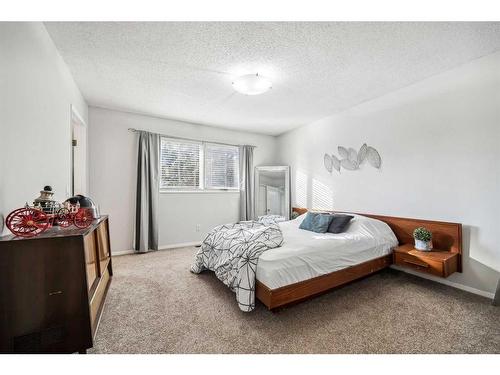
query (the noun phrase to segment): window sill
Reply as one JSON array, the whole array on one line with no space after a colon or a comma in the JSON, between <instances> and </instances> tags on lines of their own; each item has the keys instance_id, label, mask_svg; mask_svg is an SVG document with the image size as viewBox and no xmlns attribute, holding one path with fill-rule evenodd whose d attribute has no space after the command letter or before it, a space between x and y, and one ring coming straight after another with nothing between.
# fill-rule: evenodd
<instances>
[{"instance_id":1,"label":"window sill","mask_svg":"<svg viewBox=\"0 0 500 375\"><path fill-rule=\"evenodd\" d=\"M239 194L241 190L160 190L160 194L229 194Z\"/></svg>"}]
</instances>

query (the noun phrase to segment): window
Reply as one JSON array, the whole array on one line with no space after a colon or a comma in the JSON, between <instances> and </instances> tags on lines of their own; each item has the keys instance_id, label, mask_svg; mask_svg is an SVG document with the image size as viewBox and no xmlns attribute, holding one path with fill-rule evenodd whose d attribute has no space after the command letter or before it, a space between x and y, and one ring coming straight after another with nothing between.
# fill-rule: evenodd
<instances>
[{"instance_id":1,"label":"window","mask_svg":"<svg viewBox=\"0 0 500 375\"><path fill-rule=\"evenodd\" d=\"M189 141L162 137L161 142L160 162L161 174L160 188L164 190L239 190L239 148L235 146L212 143Z\"/></svg>"},{"instance_id":2,"label":"window","mask_svg":"<svg viewBox=\"0 0 500 375\"><path fill-rule=\"evenodd\" d=\"M200 189L200 161L202 153L202 144L198 143L165 138L161 138L160 166L161 170L161 180L160 189L169 189L173 188L178 189Z\"/></svg>"},{"instance_id":3,"label":"window","mask_svg":"<svg viewBox=\"0 0 500 375\"><path fill-rule=\"evenodd\" d=\"M205 162L205 189L238 189L239 169L239 147L207 143L204 150Z\"/></svg>"}]
</instances>

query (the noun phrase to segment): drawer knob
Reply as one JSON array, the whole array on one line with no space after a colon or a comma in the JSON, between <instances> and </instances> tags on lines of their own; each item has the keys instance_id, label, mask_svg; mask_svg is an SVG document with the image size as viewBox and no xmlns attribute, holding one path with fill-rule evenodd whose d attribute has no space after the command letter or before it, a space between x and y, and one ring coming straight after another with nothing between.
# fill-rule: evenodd
<instances>
[{"instance_id":1,"label":"drawer knob","mask_svg":"<svg viewBox=\"0 0 500 375\"><path fill-rule=\"evenodd\" d=\"M60 290L58 291L54 291L49 293L49 296L58 295L64 293Z\"/></svg>"}]
</instances>

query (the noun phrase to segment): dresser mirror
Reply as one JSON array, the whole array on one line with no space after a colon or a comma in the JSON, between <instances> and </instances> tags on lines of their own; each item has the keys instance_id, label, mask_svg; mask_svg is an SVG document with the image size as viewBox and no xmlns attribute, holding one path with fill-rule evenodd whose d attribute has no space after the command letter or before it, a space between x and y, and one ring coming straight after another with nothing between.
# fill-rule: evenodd
<instances>
[{"instance_id":1,"label":"dresser mirror","mask_svg":"<svg viewBox=\"0 0 500 375\"><path fill-rule=\"evenodd\" d=\"M289 166L259 166L255 168L255 215L257 219L261 217L271 215L277 221L290 220L290 170Z\"/></svg>"}]
</instances>

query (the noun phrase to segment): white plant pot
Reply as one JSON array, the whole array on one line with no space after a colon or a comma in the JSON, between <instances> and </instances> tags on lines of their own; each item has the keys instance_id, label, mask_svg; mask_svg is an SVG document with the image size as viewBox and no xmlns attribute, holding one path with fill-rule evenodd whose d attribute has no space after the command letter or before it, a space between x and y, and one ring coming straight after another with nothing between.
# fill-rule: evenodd
<instances>
[{"instance_id":1,"label":"white plant pot","mask_svg":"<svg viewBox=\"0 0 500 375\"><path fill-rule=\"evenodd\" d=\"M415 239L415 249L422 251L431 251L432 249L432 240L430 241L423 241Z\"/></svg>"}]
</instances>

